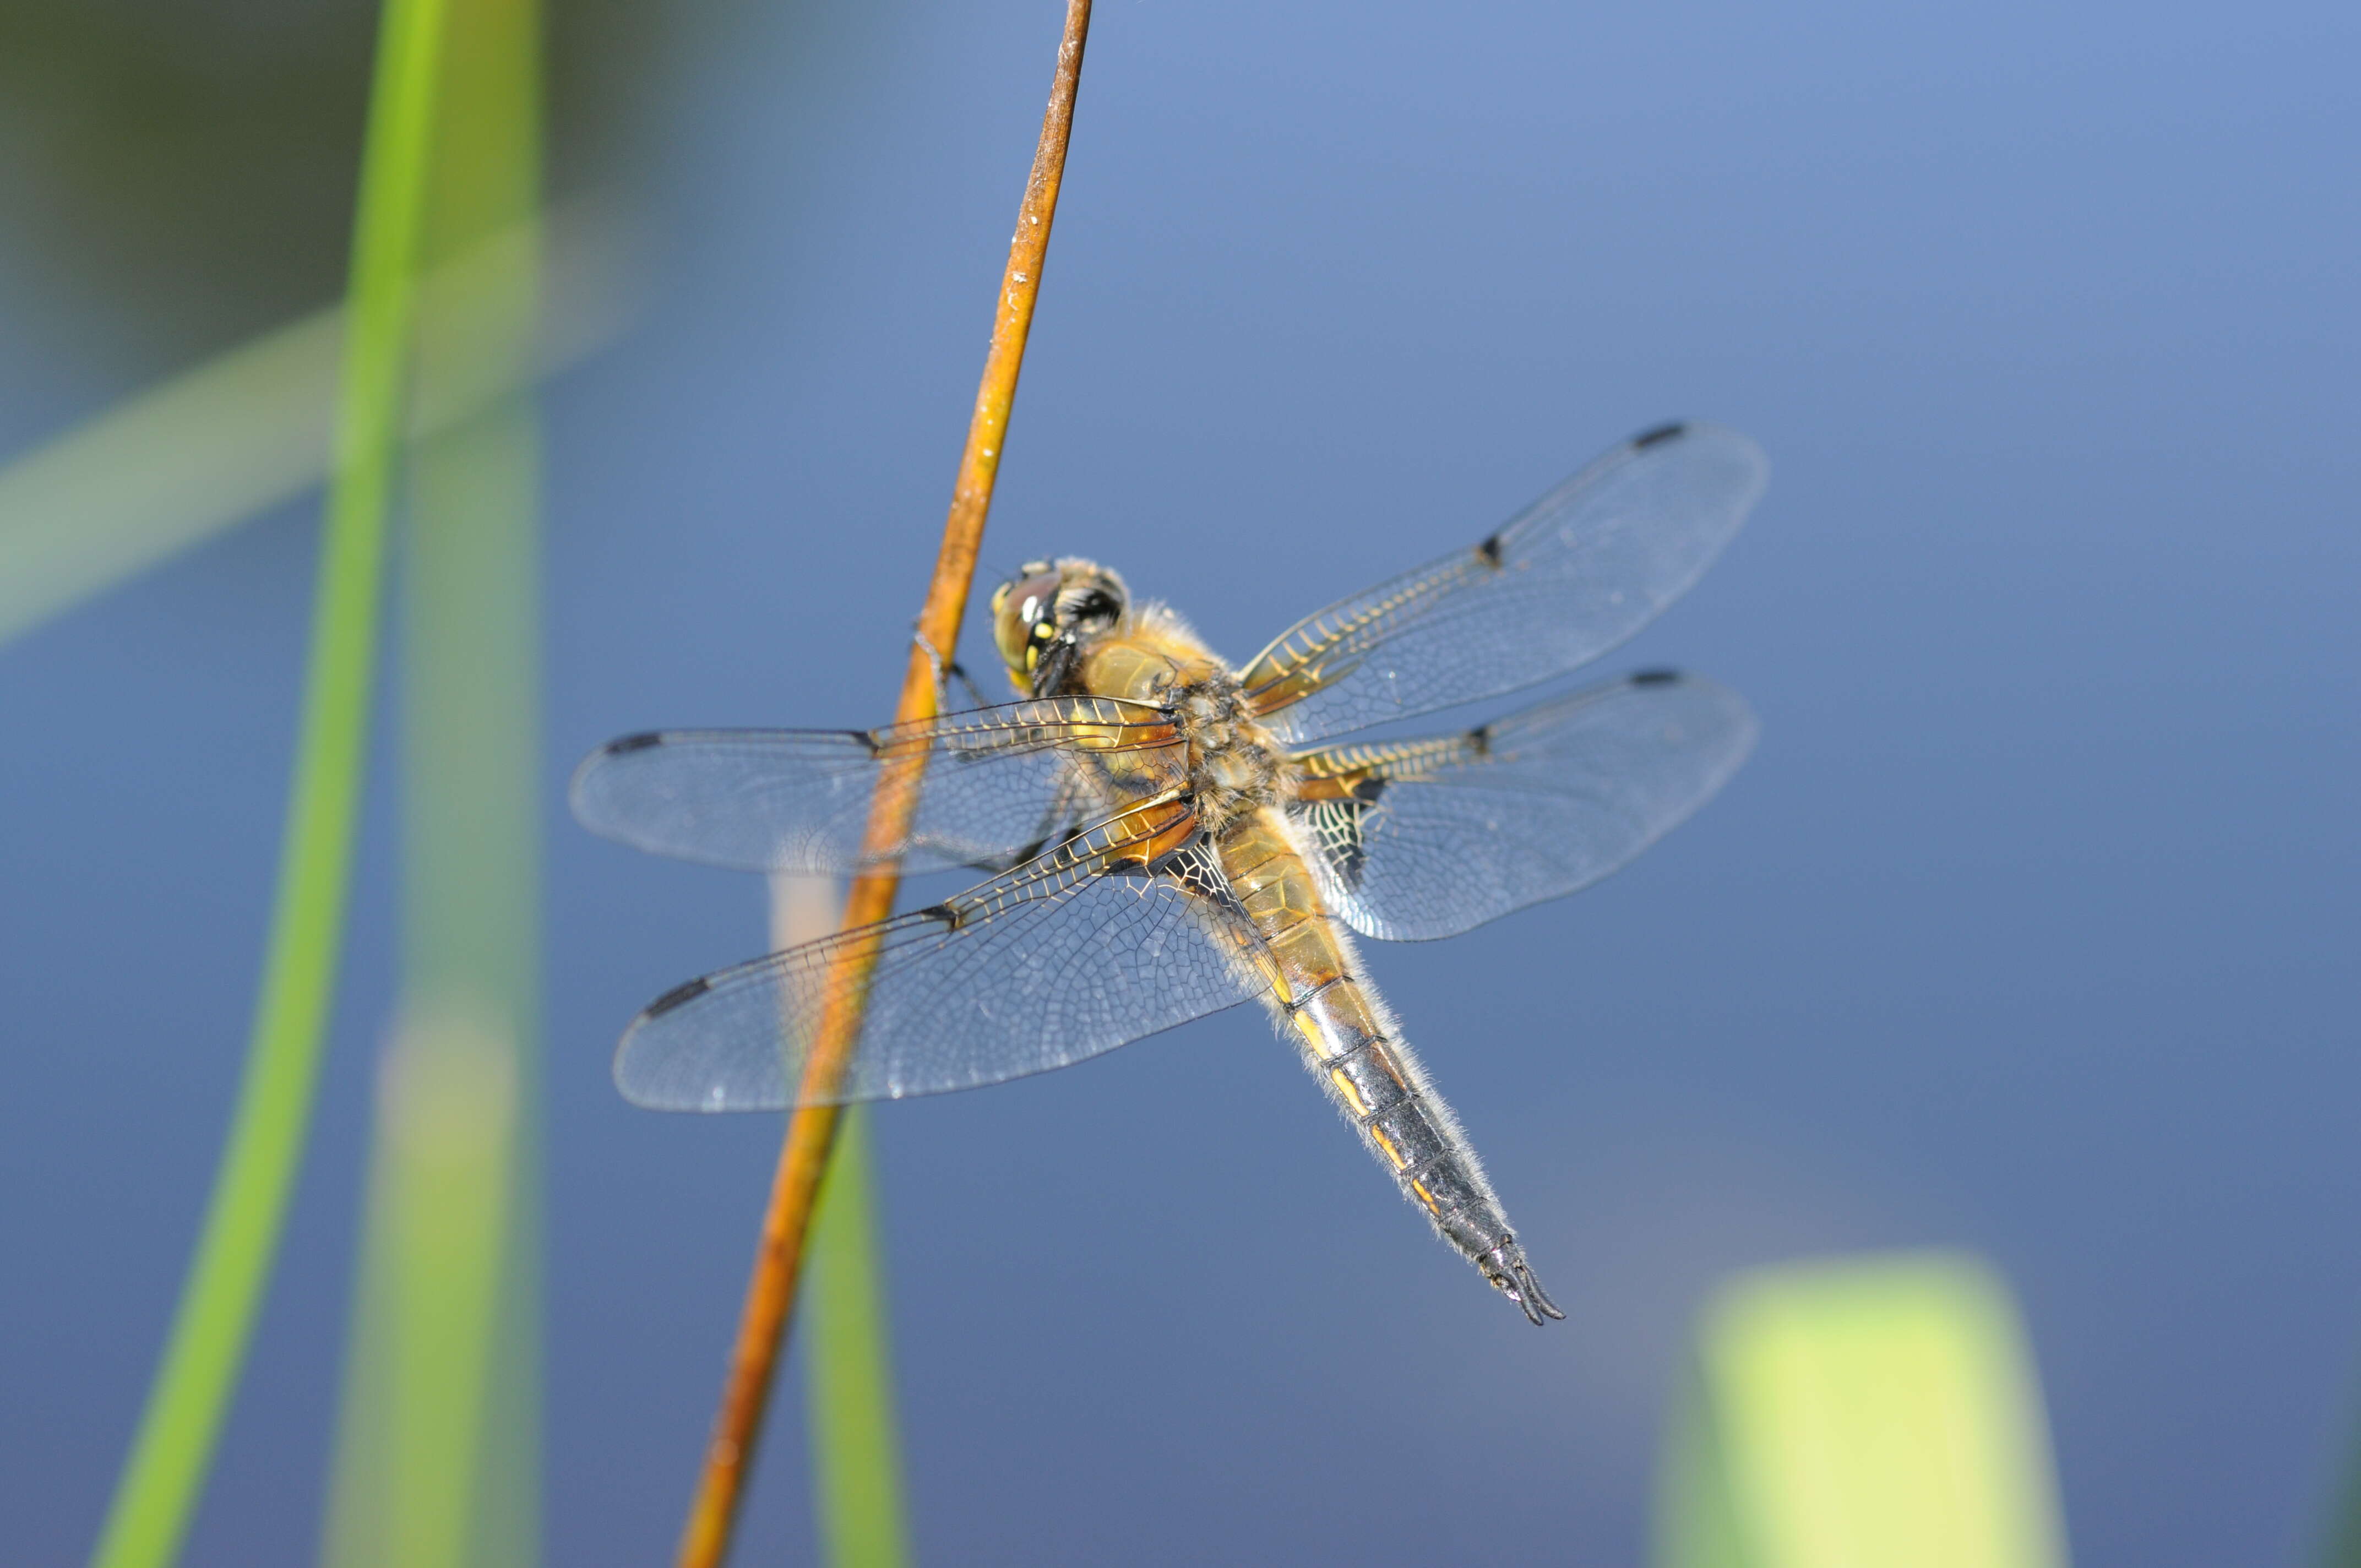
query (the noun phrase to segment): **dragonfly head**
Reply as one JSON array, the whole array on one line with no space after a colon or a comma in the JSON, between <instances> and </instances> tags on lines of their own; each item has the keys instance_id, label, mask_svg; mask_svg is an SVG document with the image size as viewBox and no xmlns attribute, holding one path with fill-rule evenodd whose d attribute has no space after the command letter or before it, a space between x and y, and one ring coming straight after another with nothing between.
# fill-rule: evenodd
<instances>
[{"instance_id":1,"label":"dragonfly head","mask_svg":"<svg viewBox=\"0 0 2361 1568\"><path fill-rule=\"evenodd\" d=\"M1018 690L1034 695L1053 695L1062 684L1082 646L1116 628L1128 605L1128 591L1118 575L1092 562L1068 557L1058 561L1027 563L993 595L992 610L994 640Z\"/></svg>"}]
</instances>

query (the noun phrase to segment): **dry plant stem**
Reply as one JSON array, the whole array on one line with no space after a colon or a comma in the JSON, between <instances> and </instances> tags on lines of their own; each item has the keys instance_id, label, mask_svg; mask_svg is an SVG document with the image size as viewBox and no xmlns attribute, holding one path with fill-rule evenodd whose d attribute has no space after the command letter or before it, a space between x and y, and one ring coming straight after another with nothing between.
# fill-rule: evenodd
<instances>
[{"instance_id":1,"label":"dry plant stem","mask_svg":"<svg viewBox=\"0 0 2361 1568\"><path fill-rule=\"evenodd\" d=\"M842 1111L826 1101L834 1093L856 1044L874 948L850 947L840 961L851 985L829 989L846 1001L827 1010L818 1025L799 1097L807 1103L792 1114L774 1184L725 1390L676 1561L684 1568L712 1568L727 1551L794 1299L808 1223ZM922 609L896 711L896 723L928 718L938 711L938 650L947 658L962 622L1038 292L1065 159L1091 9L1090 0L1069 0L1056 74L995 312L994 333L932 581ZM889 764L879 786L864 838L865 857L889 861L915 820L923 756ZM849 930L888 917L899 884L896 870L859 876L851 885L843 921Z\"/></svg>"}]
</instances>

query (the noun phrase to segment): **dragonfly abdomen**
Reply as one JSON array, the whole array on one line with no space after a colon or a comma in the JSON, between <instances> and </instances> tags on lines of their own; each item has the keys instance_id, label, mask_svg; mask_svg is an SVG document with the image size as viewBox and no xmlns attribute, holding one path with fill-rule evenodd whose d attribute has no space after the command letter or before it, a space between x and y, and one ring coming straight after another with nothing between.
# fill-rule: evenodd
<instances>
[{"instance_id":1,"label":"dragonfly abdomen","mask_svg":"<svg viewBox=\"0 0 2361 1568\"><path fill-rule=\"evenodd\" d=\"M1446 1104L1435 1091L1376 991L1360 976L1349 937L1324 913L1311 869L1298 851L1279 811L1264 811L1242 820L1215 840L1234 893L1260 938L1275 1018L1303 1049L1307 1066L1409 1200L1422 1210L1444 1239L1473 1262L1535 1322L1559 1314L1534 1279L1478 1159Z\"/></svg>"},{"instance_id":2,"label":"dragonfly abdomen","mask_svg":"<svg viewBox=\"0 0 2361 1568\"><path fill-rule=\"evenodd\" d=\"M1513 1236L1475 1154L1446 1107L1427 1083L1419 1062L1364 982L1344 978L1285 1010L1309 1058L1307 1064L1410 1200L1421 1208L1446 1240L1474 1260Z\"/></svg>"}]
</instances>

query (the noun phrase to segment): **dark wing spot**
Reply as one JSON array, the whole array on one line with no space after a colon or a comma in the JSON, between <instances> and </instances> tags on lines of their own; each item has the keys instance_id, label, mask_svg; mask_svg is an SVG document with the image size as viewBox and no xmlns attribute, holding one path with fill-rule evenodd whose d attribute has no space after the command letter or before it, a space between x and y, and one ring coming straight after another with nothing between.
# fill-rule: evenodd
<instances>
[{"instance_id":1,"label":"dark wing spot","mask_svg":"<svg viewBox=\"0 0 2361 1568\"><path fill-rule=\"evenodd\" d=\"M846 734L865 748L873 758L881 755L884 748L875 731L861 730L847 730Z\"/></svg>"},{"instance_id":2,"label":"dark wing spot","mask_svg":"<svg viewBox=\"0 0 2361 1568\"><path fill-rule=\"evenodd\" d=\"M657 746L663 743L664 737L661 732L643 732L624 737L609 741L603 749L608 755L619 755Z\"/></svg>"},{"instance_id":3,"label":"dark wing spot","mask_svg":"<svg viewBox=\"0 0 2361 1568\"><path fill-rule=\"evenodd\" d=\"M1636 686L1659 685L1675 684L1682 679L1682 672L1670 669L1653 669L1633 673L1629 678L1630 684Z\"/></svg>"},{"instance_id":4,"label":"dark wing spot","mask_svg":"<svg viewBox=\"0 0 2361 1568\"><path fill-rule=\"evenodd\" d=\"M1299 807L1300 818L1316 851L1344 888L1358 889L1367 862L1367 847L1364 832L1364 816L1369 803L1357 799L1318 801Z\"/></svg>"},{"instance_id":5,"label":"dark wing spot","mask_svg":"<svg viewBox=\"0 0 2361 1568\"><path fill-rule=\"evenodd\" d=\"M1209 851L1202 832L1193 835L1187 844L1159 858L1148 869L1154 875L1182 889L1186 893L1235 912L1237 905L1235 895L1219 864Z\"/></svg>"},{"instance_id":6,"label":"dark wing spot","mask_svg":"<svg viewBox=\"0 0 2361 1568\"><path fill-rule=\"evenodd\" d=\"M1643 450L1653 445L1675 438L1685 433L1686 423L1675 422L1652 429L1633 438L1631 444L1635 450Z\"/></svg>"},{"instance_id":7,"label":"dark wing spot","mask_svg":"<svg viewBox=\"0 0 2361 1568\"><path fill-rule=\"evenodd\" d=\"M684 983L664 993L643 1009L642 1016L650 1019L660 1016L683 1005L709 990L711 986L709 979L700 978Z\"/></svg>"},{"instance_id":8,"label":"dark wing spot","mask_svg":"<svg viewBox=\"0 0 2361 1568\"><path fill-rule=\"evenodd\" d=\"M949 928L957 929L961 923L960 913L949 904L938 904L914 912L917 917L939 922Z\"/></svg>"},{"instance_id":9,"label":"dark wing spot","mask_svg":"<svg viewBox=\"0 0 2361 1568\"><path fill-rule=\"evenodd\" d=\"M1466 740L1477 757L1488 756L1491 743L1490 725L1474 728L1466 733Z\"/></svg>"},{"instance_id":10,"label":"dark wing spot","mask_svg":"<svg viewBox=\"0 0 2361 1568\"><path fill-rule=\"evenodd\" d=\"M1476 547L1477 555L1488 565L1497 568L1501 565L1502 550L1499 535L1496 532L1484 540Z\"/></svg>"}]
</instances>

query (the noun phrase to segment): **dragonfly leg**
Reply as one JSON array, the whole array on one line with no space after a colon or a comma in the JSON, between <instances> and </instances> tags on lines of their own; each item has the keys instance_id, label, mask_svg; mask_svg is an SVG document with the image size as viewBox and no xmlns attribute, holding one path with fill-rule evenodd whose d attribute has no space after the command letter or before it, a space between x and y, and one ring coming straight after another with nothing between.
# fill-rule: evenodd
<instances>
[{"instance_id":1,"label":"dragonfly leg","mask_svg":"<svg viewBox=\"0 0 2361 1568\"><path fill-rule=\"evenodd\" d=\"M991 706L962 665L954 659L948 659L932 643L923 631L914 629L914 642L927 657L932 669L939 709L949 711L949 681L955 677L964 689L972 707L979 708Z\"/></svg>"},{"instance_id":2,"label":"dragonfly leg","mask_svg":"<svg viewBox=\"0 0 2361 1568\"><path fill-rule=\"evenodd\" d=\"M1519 1305L1530 1321L1538 1326L1545 1318L1563 1321L1565 1315L1543 1289L1513 1237L1504 1237L1477 1261L1488 1280Z\"/></svg>"}]
</instances>

